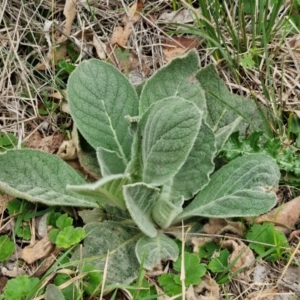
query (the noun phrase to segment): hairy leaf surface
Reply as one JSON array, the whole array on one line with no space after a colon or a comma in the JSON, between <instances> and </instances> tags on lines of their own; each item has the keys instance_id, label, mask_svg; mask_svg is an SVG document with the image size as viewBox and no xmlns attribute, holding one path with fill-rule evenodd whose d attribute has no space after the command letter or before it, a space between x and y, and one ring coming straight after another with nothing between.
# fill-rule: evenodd
<instances>
[{"instance_id":1,"label":"hairy leaf surface","mask_svg":"<svg viewBox=\"0 0 300 300\"><path fill-rule=\"evenodd\" d=\"M148 185L144 183L137 183L133 184L130 184L123 187L125 202L128 210L132 218L143 233L151 237L155 237L157 233L153 222L151 216L151 212L154 205L159 195L159 189Z\"/></svg>"},{"instance_id":2,"label":"hairy leaf surface","mask_svg":"<svg viewBox=\"0 0 300 300\"><path fill-rule=\"evenodd\" d=\"M210 173L214 170L214 164L213 160L216 154L215 135L207 124L203 121L197 137L193 146L185 162L179 171L172 180L172 184L169 193L169 199L172 203L183 196L184 200L190 199L209 182L209 177Z\"/></svg>"},{"instance_id":3,"label":"hairy leaf surface","mask_svg":"<svg viewBox=\"0 0 300 300\"><path fill-rule=\"evenodd\" d=\"M175 204L163 198L158 200L155 204L153 208L152 214L153 218L158 225L162 228L164 229L169 227L172 223L175 218L182 212L182 205L183 201L176 203Z\"/></svg>"},{"instance_id":4,"label":"hairy leaf surface","mask_svg":"<svg viewBox=\"0 0 300 300\"><path fill-rule=\"evenodd\" d=\"M255 216L263 213L271 209L276 203L276 195L271 189L278 186L280 175L279 169L275 161L269 156L262 154L255 155L255 154L237 158L223 167L212 176L210 182L196 197L189 206L186 207L183 212L178 216L177 221L194 216L212 217L221 218L244 216Z\"/></svg>"},{"instance_id":5,"label":"hairy leaf surface","mask_svg":"<svg viewBox=\"0 0 300 300\"><path fill-rule=\"evenodd\" d=\"M163 260L171 260L176 261L179 254L179 250L177 245L174 240L173 240L162 233L158 232L157 236L154 238L147 237L143 237L139 239L136 245L136 254L138 259L140 263L143 262L143 267L148 270L151 270L158 264Z\"/></svg>"},{"instance_id":6,"label":"hairy leaf surface","mask_svg":"<svg viewBox=\"0 0 300 300\"><path fill-rule=\"evenodd\" d=\"M254 128L264 129L265 132L269 131L261 115L259 109L253 100L247 99L235 94L232 94L227 88L224 82L219 77L213 65L209 65L198 72L196 76L205 91L207 102L208 117L207 120L209 124L215 131L235 121L240 116L243 118L244 122L240 129L245 130L246 126L250 124Z\"/></svg>"},{"instance_id":7,"label":"hairy leaf surface","mask_svg":"<svg viewBox=\"0 0 300 300\"><path fill-rule=\"evenodd\" d=\"M81 196L77 196L66 189L66 185L71 184L79 185L85 183L84 179L72 168L57 156L45 153L38 150L26 149L21 150L12 150L0 155L0 189L5 192L13 196L25 199L34 202L40 202L49 205L55 205L96 207L98 205L91 201Z\"/></svg>"},{"instance_id":8,"label":"hairy leaf surface","mask_svg":"<svg viewBox=\"0 0 300 300\"><path fill-rule=\"evenodd\" d=\"M191 102L178 97L171 97L154 103L142 117L139 123L140 128L139 133L142 140L143 181L149 184L156 185L161 185L170 179L177 173L184 163L193 146L199 131L201 124L202 116L202 112L198 109L196 105Z\"/></svg>"},{"instance_id":9,"label":"hairy leaf surface","mask_svg":"<svg viewBox=\"0 0 300 300\"><path fill-rule=\"evenodd\" d=\"M199 56L195 50L190 51L184 56L173 59L170 63L161 68L148 80L146 82L142 90L140 101L140 116L154 103L159 100L173 96L177 96L188 100L194 103L201 109L206 110L206 105L205 94L198 81L196 80L195 75L199 68Z\"/></svg>"},{"instance_id":10,"label":"hairy leaf surface","mask_svg":"<svg viewBox=\"0 0 300 300\"><path fill-rule=\"evenodd\" d=\"M108 262L108 267L106 277L106 284L129 284L136 278L139 267L139 264L134 251L137 240L143 235L137 230L131 227L120 224L119 222L108 221L103 223L93 223L87 224L84 228L87 234L86 238L84 240L84 246L82 250L78 248L71 260L79 259L83 259L84 262L89 263L101 270L104 270L105 263Z\"/></svg>"},{"instance_id":11,"label":"hairy leaf surface","mask_svg":"<svg viewBox=\"0 0 300 300\"><path fill-rule=\"evenodd\" d=\"M101 179L94 183L88 183L81 185L67 185L67 189L73 192L89 199L93 199L95 204L94 206L105 203L107 204L114 205L122 209L126 208L122 190L123 185L129 182L129 177L125 175L111 175Z\"/></svg>"},{"instance_id":12,"label":"hairy leaf surface","mask_svg":"<svg viewBox=\"0 0 300 300\"><path fill-rule=\"evenodd\" d=\"M138 114L138 98L135 90L124 75L111 65L96 59L92 59L87 61L83 61L70 76L68 84L68 95L70 110L73 118L80 131L87 141L95 148L100 147L112 151L116 151L123 160L126 166L130 158L130 154L132 138L128 130L128 123L123 117L129 115L134 116Z\"/></svg>"},{"instance_id":13,"label":"hairy leaf surface","mask_svg":"<svg viewBox=\"0 0 300 300\"><path fill-rule=\"evenodd\" d=\"M99 165L100 165L101 173L103 177L116 174L123 174L125 171L126 166L124 162L117 152L108 150L101 147L96 148L96 153Z\"/></svg>"}]
</instances>

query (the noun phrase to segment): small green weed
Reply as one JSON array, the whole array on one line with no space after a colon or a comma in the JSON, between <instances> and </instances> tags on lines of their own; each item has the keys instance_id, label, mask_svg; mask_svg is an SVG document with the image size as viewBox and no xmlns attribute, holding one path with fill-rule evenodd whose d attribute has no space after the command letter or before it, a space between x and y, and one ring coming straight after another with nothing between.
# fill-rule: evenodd
<instances>
[{"instance_id":1,"label":"small green weed","mask_svg":"<svg viewBox=\"0 0 300 300\"><path fill-rule=\"evenodd\" d=\"M74 228L73 223L73 219L66 214L55 213L51 213L48 217L48 225L51 225L56 228L52 229L49 233L49 237L51 242L56 245L60 248L64 248L65 249L77 244L85 237L85 233L84 229L80 228Z\"/></svg>"},{"instance_id":2,"label":"small green weed","mask_svg":"<svg viewBox=\"0 0 300 300\"><path fill-rule=\"evenodd\" d=\"M11 240L7 235L4 235L0 236L0 262L4 261L10 257L13 254L15 247L14 243Z\"/></svg>"},{"instance_id":3,"label":"small green weed","mask_svg":"<svg viewBox=\"0 0 300 300\"><path fill-rule=\"evenodd\" d=\"M16 148L18 145L18 141L16 137L11 133L1 133L0 131L0 152L3 152L12 149Z\"/></svg>"},{"instance_id":4,"label":"small green weed","mask_svg":"<svg viewBox=\"0 0 300 300\"><path fill-rule=\"evenodd\" d=\"M184 251L184 264L182 264L183 258L181 254L175 263L174 261L173 267L177 274L171 273L163 274L158 277L158 282L163 288L165 293L170 296L175 296L182 293L182 283L180 278L182 270L182 266L184 266L185 280L185 285L187 286L194 285L198 285L200 282L202 277L205 275L207 268L205 264L200 263L200 257L196 254L192 254Z\"/></svg>"},{"instance_id":5,"label":"small green weed","mask_svg":"<svg viewBox=\"0 0 300 300\"><path fill-rule=\"evenodd\" d=\"M266 153L274 158L280 168L282 174L281 181L292 185L299 185L299 180L296 179L300 174L300 163L299 148L296 142L287 146L278 138L267 138L263 136L263 132L255 131L247 137L241 137L238 131L233 133L227 141L221 151L218 157L223 157L226 161L230 161L238 157L255 153ZM294 127L290 126L290 132L295 132ZM299 129L296 134L299 134Z\"/></svg>"},{"instance_id":6,"label":"small green weed","mask_svg":"<svg viewBox=\"0 0 300 300\"><path fill-rule=\"evenodd\" d=\"M0 294L0 299L7 300L7 299L12 300L17 300L24 299L25 296L39 283L39 279L35 277L30 277L23 275L21 275L17 277L8 281L4 289L4 291L1 296Z\"/></svg>"},{"instance_id":7,"label":"small green weed","mask_svg":"<svg viewBox=\"0 0 300 300\"><path fill-rule=\"evenodd\" d=\"M255 251L258 254L266 259L267 261L272 262L286 257L287 253L284 248L289 246L285 235L281 232L275 229L274 225L270 223L264 223L262 224L254 224L250 229L246 235L246 238L250 241L249 247Z\"/></svg>"}]
</instances>

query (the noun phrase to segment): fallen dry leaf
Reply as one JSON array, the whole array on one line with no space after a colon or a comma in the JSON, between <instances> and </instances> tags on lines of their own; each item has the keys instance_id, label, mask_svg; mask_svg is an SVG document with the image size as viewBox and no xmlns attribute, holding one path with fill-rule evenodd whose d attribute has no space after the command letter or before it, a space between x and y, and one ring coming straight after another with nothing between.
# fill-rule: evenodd
<instances>
[{"instance_id":1,"label":"fallen dry leaf","mask_svg":"<svg viewBox=\"0 0 300 300\"><path fill-rule=\"evenodd\" d=\"M219 286L214 279L206 275L202 279L199 285L195 286L191 286L187 288L186 295L186 300L219 300L220 298Z\"/></svg>"},{"instance_id":2,"label":"fallen dry leaf","mask_svg":"<svg viewBox=\"0 0 300 300\"><path fill-rule=\"evenodd\" d=\"M29 138L26 142L26 147L29 148L38 149L51 154L55 153L63 142L63 141L65 137L62 133L54 133L53 135L45 137L42 137L42 133L41 135L38 131L35 131Z\"/></svg>"},{"instance_id":3,"label":"fallen dry leaf","mask_svg":"<svg viewBox=\"0 0 300 300\"><path fill-rule=\"evenodd\" d=\"M241 222L237 222L224 219L209 219L209 223L205 224L203 228L203 231L208 234L213 234L222 235L228 233L232 234L239 237L243 236L245 232L245 225Z\"/></svg>"},{"instance_id":4,"label":"fallen dry leaf","mask_svg":"<svg viewBox=\"0 0 300 300\"><path fill-rule=\"evenodd\" d=\"M11 278L14 278L20 275L25 275L26 273L27 272L23 269L17 266L16 266L11 270L10 270L4 267L1 268L1 271L2 275L7 276Z\"/></svg>"},{"instance_id":5,"label":"fallen dry leaf","mask_svg":"<svg viewBox=\"0 0 300 300\"><path fill-rule=\"evenodd\" d=\"M221 243L223 248L228 248L231 252L231 254L229 258L229 263L230 265L233 261L235 263L229 271L234 272L243 268L249 267L255 260L255 257L252 250L241 241L239 240L227 240Z\"/></svg>"},{"instance_id":6,"label":"fallen dry leaf","mask_svg":"<svg viewBox=\"0 0 300 300\"><path fill-rule=\"evenodd\" d=\"M129 8L128 13L129 14L125 14L122 20L122 23L125 25L129 23L130 23L134 24L138 22L140 18L140 14L143 8L143 0L138 0Z\"/></svg>"},{"instance_id":7,"label":"fallen dry leaf","mask_svg":"<svg viewBox=\"0 0 300 300\"><path fill-rule=\"evenodd\" d=\"M0 279L0 294L1 294L8 280L8 278L3 276L1 276Z\"/></svg>"},{"instance_id":8,"label":"fallen dry leaf","mask_svg":"<svg viewBox=\"0 0 300 300\"><path fill-rule=\"evenodd\" d=\"M77 150L75 145L72 139L67 141L63 141L63 142L59 148L57 154L58 156L64 160L73 160L77 158Z\"/></svg>"},{"instance_id":9,"label":"fallen dry leaf","mask_svg":"<svg viewBox=\"0 0 300 300\"><path fill-rule=\"evenodd\" d=\"M196 48L199 46L199 42L193 39L185 37L173 37L172 40L166 40L164 43L165 45L162 50L166 61L169 61L181 54L191 49Z\"/></svg>"},{"instance_id":10,"label":"fallen dry leaf","mask_svg":"<svg viewBox=\"0 0 300 300\"><path fill-rule=\"evenodd\" d=\"M21 257L26 263L31 264L40 259L44 258L49 257L55 248L55 247L50 241L48 236L47 234L44 238L33 245L26 246L26 247L22 249L21 253Z\"/></svg>"},{"instance_id":11,"label":"fallen dry leaf","mask_svg":"<svg viewBox=\"0 0 300 300\"><path fill-rule=\"evenodd\" d=\"M278 294L278 289L272 288L270 289L266 289L258 291L253 292L248 295L245 299L246 300L251 300L255 299L260 300L274 300L276 295Z\"/></svg>"},{"instance_id":12,"label":"fallen dry leaf","mask_svg":"<svg viewBox=\"0 0 300 300\"><path fill-rule=\"evenodd\" d=\"M93 44L96 50L96 52L98 56L101 60L105 60L106 58L106 52L107 54L106 48L106 44L105 44L102 42L101 41L96 35L95 33L93 36Z\"/></svg>"},{"instance_id":13,"label":"fallen dry leaf","mask_svg":"<svg viewBox=\"0 0 300 300\"><path fill-rule=\"evenodd\" d=\"M66 41L67 40L66 36L69 36L71 32L71 30L72 24L76 15L76 1L74 0L66 0L64 8L64 13L63 11L66 20L63 32L66 35L60 35L62 36L58 39L58 43L61 43Z\"/></svg>"},{"instance_id":14,"label":"fallen dry leaf","mask_svg":"<svg viewBox=\"0 0 300 300\"><path fill-rule=\"evenodd\" d=\"M214 218L210 219L208 223L204 225L203 230L203 232L209 235L211 235L211 237L193 237L191 241L194 247L193 252L197 253L200 247L207 243L216 240L218 243L219 239L218 235L222 235L230 233L232 237L233 236L242 237L245 231L245 225L241 222L237 222L231 221L224 219L212 219Z\"/></svg>"},{"instance_id":15,"label":"fallen dry leaf","mask_svg":"<svg viewBox=\"0 0 300 300\"><path fill-rule=\"evenodd\" d=\"M140 12L142 11L143 5L143 1L139 0L138 0L129 8L128 15L126 14L123 18L122 22L124 25L124 27L118 26L116 26L113 32L112 36L110 40L111 44L114 45L116 44L124 48L126 45L128 41L129 37L132 32L132 25L136 23L140 18Z\"/></svg>"},{"instance_id":16,"label":"fallen dry leaf","mask_svg":"<svg viewBox=\"0 0 300 300\"><path fill-rule=\"evenodd\" d=\"M110 41L112 45L114 45L116 44L122 47L126 47L126 45L128 41L128 39L132 31L130 24L126 24L124 28L120 26L117 26L115 27Z\"/></svg>"},{"instance_id":17,"label":"fallen dry leaf","mask_svg":"<svg viewBox=\"0 0 300 300\"><path fill-rule=\"evenodd\" d=\"M7 203L11 200L15 198L15 197L5 194L0 194L0 214L2 214L6 208L7 207Z\"/></svg>"},{"instance_id":18,"label":"fallen dry leaf","mask_svg":"<svg viewBox=\"0 0 300 300\"><path fill-rule=\"evenodd\" d=\"M263 215L258 217L255 219L255 223L271 222L275 224L277 229L285 233L285 234L289 233L299 219L300 217L300 197L297 197L292 200L278 207Z\"/></svg>"},{"instance_id":19,"label":"fallen dry leaf","mask_svg":"<svg viewBox=\"0 0 300 300\"><path fill-rule=\"evenodd\" d=\"M72 24L76 15L76 0L66 0L64 8L65 24L61 35L56 40L56 36L53 34L51 39L49 32L51 32L51 27L55 21L50 21L46 20L44 27L45 38L46 38L48 44L49 50L45 58L45 61L39 63L34 67L38 70L45 70L57 62L65 58L67 53L67 48L66 48L68 40L67 37L70 36ZM59 43L60 47L56 47Z\"/></svg>"},{"instance_id":20,"label":"fallen dry leaf","mask_svg":"<svg viewBox=\"0 0 300 300\"><path fill-rule=\"evenodd\" d=\"M168 12L164 12L160 15L158 19L159 21L170 22L185 24L187 23L194 22L196 18L194 13L191 10L187 9L183 9L181 10L173 11L169 13ZM196 10L199 11L200 13L200 10Z\"/></svg>"},{"instance_id":21,"label":"fallen dry leaf","mask_svg":"<svg viewBox=\"0 0 300 300\"><path fill-rule=\"evenodd\" d=\"M57 259L58 254L60 253L60 249L56 247L49 257L48 257L44 259L43 260L39 266L34 272L32 275L32 276L39 277L43 275L53 264Z\"/></svg>"}]
</instances>

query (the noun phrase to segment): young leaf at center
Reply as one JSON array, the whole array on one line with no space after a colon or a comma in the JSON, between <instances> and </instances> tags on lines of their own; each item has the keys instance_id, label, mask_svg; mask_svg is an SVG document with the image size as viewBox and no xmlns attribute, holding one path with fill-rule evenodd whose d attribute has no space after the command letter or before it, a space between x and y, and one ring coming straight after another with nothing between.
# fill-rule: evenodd
<instances>
[{"instance_id":1,"label":"young leaf at center","mask_svg":"<svg viewBox=\"0 0 300 300\"><path fill-rule=\"evenodd\" d=\"M162 185L176 174L183 165L193 146L199 131L201 124L202 116L202 112L198 109L196 105L191 102L178 97L172 97L155 102L142 117L139 123L139 133L142 140L143 182L157 186Z\"/></svg>"}]
</instances>

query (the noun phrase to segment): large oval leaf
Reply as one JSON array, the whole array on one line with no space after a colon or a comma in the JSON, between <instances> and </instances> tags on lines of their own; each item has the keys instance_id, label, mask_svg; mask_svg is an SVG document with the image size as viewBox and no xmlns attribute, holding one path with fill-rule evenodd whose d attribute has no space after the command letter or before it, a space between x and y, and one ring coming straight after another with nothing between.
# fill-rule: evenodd
<instances>
[{"instance_id":1,"label":"large oval leaf","mask_svg":"<svg viewBox=\"0 0 300 300\"><path fill-rule=\"evenodd\" d=\"M76 196L65 188L69 184L79 185L85 183L84 179L73 169L57 156L45 153L37 150L25 149L21 150L12 150L0 155L0 190L1 190L13 196L22 198L31 201L44 203L48 205L55 205L97 207L96 203L81 196Z\"/></svg>"},{"instance_id":2,"label":"large oval leaf","mask_svg":"<svg viewBox=\"0 0 300 300\"><path fill-rule=\"evenodd\" d=\"M190 199L197 193L207 185L209 181L209 176L214 169L214 164L213 160L215 156L216 152L216 145L215 136L212 130L208 125L203 122L200 129L192 149L189 154L186 161L179 171L172 180L172 184L169 193L169 201L173 202L178 200L183 196L184 200Z\"/></svg>"},{"instance_id":3,"label":"large oval leaf","mask_svg":"<svg viewBox=\"0 0 300 300\"><path fill-rule=\"evenodd\" d=\"M154 103L142 117L139 124L140 128L139 133L142 140L143 181L153 185L161 185L167 181L177 173L184 163L190 152L194 144L201 124L202 116L202 112L198 109L196 105L191 102L178 97L171 97Z\"/></svg>"},{"instance_id":4,"label":"large oval leaf","mask_svg":"<svg viewBox=\"0 0 300 300\"><path fill-rule=\"evenodd\" d=\"M81 249L78 247L72 258L73 261L77 259L92 264L104 272L105 264L108 263L105 284L129 284L136 278L139 266L134 250L135 248L136 242L142 235L139 230L136 229L117 222L108 221L103 223L93 223L87 224L84 228L87 234L86 238L84 240L84 247Z\"/></svg>"},{"instance_id":5,"label":"large oval leaf","mask_svg":"<svg viewBox=\"0 0 300 300\"><path fill-rule=\"evenodd\" d=\"M184 210L175 220L178 221L194 216L199 216L221 218L225 218L243 216L255 216L263 213L271 209L276 203L276 195L271 189L278 186L280 175L279 169L275 161L269 156L262 154L253 154L235 159L215 173L211 178L210 182Z\"/></svg>"},{"instance_id":6,"label":"large oval leaf","mask_svg":"<svg viewBox=\"0 0 300 300\"><path fill-rule=\"evenodd\" d=\"M85 138L94 148L101 147L108 150L117 152L126 165L130 158L130 154L132 138L128 130L129 125L124 116L129 115L134 116L138 114L138 98L135 90L124 75L111 65L96 59L93 59L80 63L70 77L67 90L71 114L80 131Z\"/></svg>"},{"instance_id":7,"label":"large oval leaf","mask_svg":"<svg viewBox=\"0 0 300 300\"><path fill-rule=\"evenodd\" d=\"M195 75L199 68L200 63L198 54L195 50L191 50L185 55L174 59L155 73L149 80L147 80L142 90L140 101L140 116L154 103L159 100L173 96L177 96L188 100L194 103L202 110L206 111L206 103L205 94L200 84L196 79Z\"/></svg>"}]
</instances>

